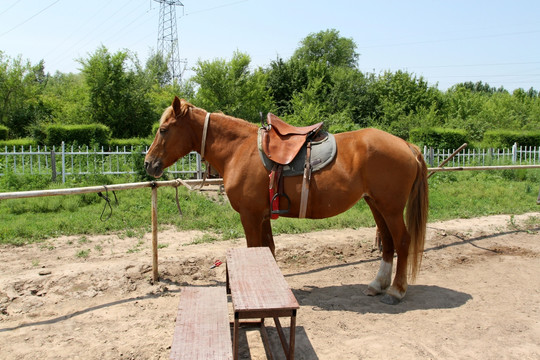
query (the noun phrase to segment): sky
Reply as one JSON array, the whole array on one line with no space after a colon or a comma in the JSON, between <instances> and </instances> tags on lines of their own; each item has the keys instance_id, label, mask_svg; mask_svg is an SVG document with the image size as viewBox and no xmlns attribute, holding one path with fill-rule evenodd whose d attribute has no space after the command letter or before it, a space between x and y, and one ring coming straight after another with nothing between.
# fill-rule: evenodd
<instances>
[{"instance_id":1,"label":"sky","mask_svg":"<svg viewBox=\"0 0 540 360\"><path fill-rule=\"evenodd\" d=\"M307 35L334 28L342 36L353 40L360 55L357 67L363 72L379 74L385 71L403 70L422 78L443 91L460 82L481 81L497 88L501 86L510 91L519 88L540 90L540 1L454 0L363 1L275 0L182 0L175 6L180 57L186 61L185 79L191 76L198 61L229 60L236 51L249 54L252 68L265 67L278 58L288 60ZM77 59L86 59L102 45L112 53L129 49L143 64L151 53L156 51L160 3L152 0L0 0L0 51L11 58L19 56L35 64L44 59L46 72L79 73L81 66Z\"/></svg>"}]
</instances>

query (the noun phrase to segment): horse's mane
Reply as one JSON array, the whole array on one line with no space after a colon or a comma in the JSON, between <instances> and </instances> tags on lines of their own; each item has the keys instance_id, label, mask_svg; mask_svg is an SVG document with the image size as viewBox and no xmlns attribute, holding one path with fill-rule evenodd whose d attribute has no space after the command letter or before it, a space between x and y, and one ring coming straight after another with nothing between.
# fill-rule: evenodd
<instances>
[{"instance_id":1,"label":"horse's mane","mask_svg":"<svg viewBox=\"0 0 540 360\"><path fill-rule=\"evenodd\" d=\"M180 114L174 114L180 116L184 116L191 110L202 111L206 112L207 111L194 105L183 99L181 99ZM245 120L228 115L218 111L219 112L212 112L212 114L218 115L221 117L226 118L233 121L239 125L250 126L257 126L257 125ZM172 106L168 106L164 111L160 119L160 125L168 118L172 116L174 111Z\"/></svg>"}]
</instances>

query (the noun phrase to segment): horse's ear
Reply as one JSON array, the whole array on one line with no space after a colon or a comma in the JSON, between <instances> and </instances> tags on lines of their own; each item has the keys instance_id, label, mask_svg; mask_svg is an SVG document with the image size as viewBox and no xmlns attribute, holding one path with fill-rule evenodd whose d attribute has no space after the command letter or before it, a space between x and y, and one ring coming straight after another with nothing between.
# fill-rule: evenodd
<instances>
[{"instance_id":1,"label":"horse's ear","mask_svg":"<svg viewBox=\"0 0 540 360\"><path fill-rule=\"evenodd\" d=\"M175 116L177 116L181 114L181 101L176 95L173 101L172 106Z\"/></svg>"}]
</instances>

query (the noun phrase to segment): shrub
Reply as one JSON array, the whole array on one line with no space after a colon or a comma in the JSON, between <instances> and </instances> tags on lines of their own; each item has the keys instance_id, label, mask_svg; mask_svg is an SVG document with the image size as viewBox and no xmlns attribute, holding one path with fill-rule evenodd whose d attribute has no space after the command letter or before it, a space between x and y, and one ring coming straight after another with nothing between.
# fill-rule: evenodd
<instances>
[{"instance_id":1,"label":"shrub","mask_svg":"<svg viewBox=\"0 0 540 360\"><path fill-rule=\"evenodd\" d=\"M111 139L109 142L109 147L113 149L117 147L122 148L124 147L128 148L132 146L150 146L152 142L153 139L145 138L134 138L122 139L118 139L114 138L116 139Z\"/></svg>"},{"instance_id":2,"label":"shrub","mask_svg":"<svg viewBox=\"0 0 540 360\"><path fill-rule=\"evenodd\" d=\"M410 141L421 147L426 146L444 149L456 149L464 143L467 142L467 138L466 131L461 129L428 128L415 128L410 131Z\"/></svg>"},{"instance_id":3,"label":"shrub","mask_svg":"<svg viewBox=\"0 0 540 360\"><path fill-rule=\"evenodd\" d=\"M28 148L31 146L35 147L38 144L34 139L30 138L19 138L21 139L6 140L2 141L1 139L0 142L0 148L4 148L6 146L9 148L14 146L18 148L22 146L26 147L24 148Z\"/></svg>"},{"instance_id":4,"label":"shrub","mask_svg":"<svg viewBox=\"0 0 540 360\"><path fill-rule=\"evenodd\" d=\"M80 145L89 145L93 144L106 145L108 144L111 136L111 131L107 126L100 124L90 124L88 125L49 125L44 128L45 137L44 142L45 144L50 146L55 145L59 145L63 142L68 143L76 142Z\"/></svg>"},{"instance_id":5,"label":"shrub","mask_svg":"<svg viewBox=\"0 0 540 360\"><path fill-rule=\"evenodd\" d=\"M507 148L512 147L516 142L520 146L540 146L540 131L523 131L501 130L493 130L491 131L487 131L484 135L483 141L484 145L488 147L499 148Z\"/></svg>"},{"instance_id":6,"label":"shrub","mask_svg":"<svg viewBox=\"0 0 540 360\"><path fill-rule=\"evenodd\" d=\"M9 133L9 129L5 126L0 125L0 140L7 140L8 138Z\"/></svg>"}]
</instances>

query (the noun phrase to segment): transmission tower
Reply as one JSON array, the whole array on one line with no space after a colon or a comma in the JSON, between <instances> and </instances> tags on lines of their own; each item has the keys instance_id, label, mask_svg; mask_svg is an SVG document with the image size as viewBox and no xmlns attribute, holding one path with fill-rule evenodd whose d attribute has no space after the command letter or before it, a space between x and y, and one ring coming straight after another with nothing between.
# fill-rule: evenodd
<instances>
[{"instance_id":1,"label":"transmission tower","mask_svg":"<svg viewBox=\"0 0 540 360\"><path fill-rule=\"evenodd\" d=\"M183 2L176 0L153 0L160 3L159 24L157 46L157 51L163 58L168 60L168 67L171 74L171 82L175 80L181 83L183 71L182 64L185 68L186 60L180 59L179 52L176 13L176 6L184 7Z\"/></svg>"}]
</instances>

